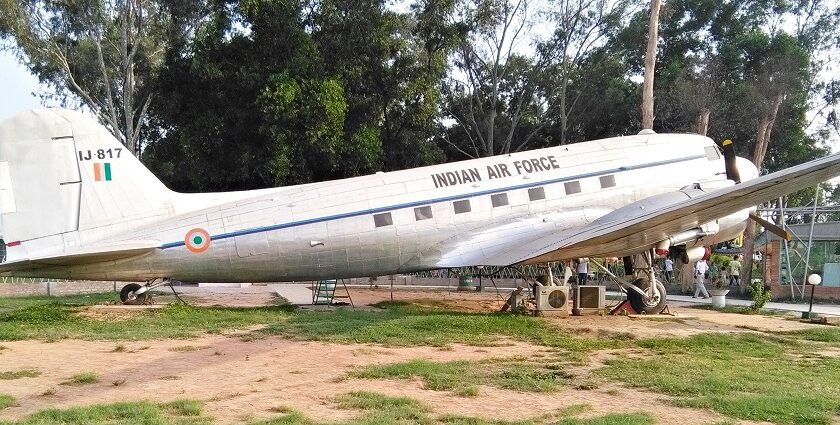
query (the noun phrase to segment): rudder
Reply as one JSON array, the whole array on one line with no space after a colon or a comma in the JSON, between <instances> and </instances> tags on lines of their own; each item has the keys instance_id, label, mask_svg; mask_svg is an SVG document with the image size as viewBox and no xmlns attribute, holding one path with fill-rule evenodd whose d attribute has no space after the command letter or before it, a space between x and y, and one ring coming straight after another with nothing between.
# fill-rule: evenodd
<instances>
[{"instance_id":1,"label":"rudder","mask_svg":"<svg viewBox=\"0 0 840 425\"><path fill-rule=\"evenodd\" d=\"M2 219L3 237L9 247L7 261L69 249L128 228L172 210L172 193L102 126L93 119L74 111L59 109L35 109L18 114L0 125L0 212Z\"/></svg>"}]
</instances>

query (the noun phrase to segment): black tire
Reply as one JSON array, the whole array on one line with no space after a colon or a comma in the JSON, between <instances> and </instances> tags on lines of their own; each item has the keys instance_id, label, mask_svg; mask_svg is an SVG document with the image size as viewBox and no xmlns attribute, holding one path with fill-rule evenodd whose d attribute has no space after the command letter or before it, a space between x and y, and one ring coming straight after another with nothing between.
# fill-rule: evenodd
<instances>
[{"instance_id":1,"label":"black tire","mask_svg":"<svg viewBox=\"0 0 840 425\"><path fill-rule=\"evenodd\" d=\"M643 296L632 290L627 291L629 301L633 309L638 313L651 314L658 314L663 311L667 303L667 296L665 288L662 283L657 281L657 288L660 294L659 300L655 304L646 302L645 301ZM643 290L647 290L649 286L649 281L645 278L638 278L632 282L632 284Z\"/></svg>"},{"instance_id":2,"label":"black tire","mask_svg":"<svg viewBox=\"0 0 840 425\"><path fill-rule=\"evenodd\" d=\"M141 288L141 285L135 283L131 283L126 285L121 289L120 294L120 299L123 304L136 304L141 303L145 298L145 293L132 300L128 300L131 293L135 292Z\"/></svg>"}]
</instances>

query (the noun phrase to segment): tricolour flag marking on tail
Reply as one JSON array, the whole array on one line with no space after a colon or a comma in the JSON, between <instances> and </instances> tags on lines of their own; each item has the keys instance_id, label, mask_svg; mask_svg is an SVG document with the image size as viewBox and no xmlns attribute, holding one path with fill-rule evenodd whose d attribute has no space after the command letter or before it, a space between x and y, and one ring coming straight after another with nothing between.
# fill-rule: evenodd
<instances>
[{"instance_id":1,"label":"tricolour flag marking on tail","mask_svg":"<svg viewBox=\"0 0 840 425\"><path fill-rule=\"evenodd\" d=\"M112 181L112 176L111 167L110 163L94 163L94 177L95 181Z\"/></svg>"}]
</instances>

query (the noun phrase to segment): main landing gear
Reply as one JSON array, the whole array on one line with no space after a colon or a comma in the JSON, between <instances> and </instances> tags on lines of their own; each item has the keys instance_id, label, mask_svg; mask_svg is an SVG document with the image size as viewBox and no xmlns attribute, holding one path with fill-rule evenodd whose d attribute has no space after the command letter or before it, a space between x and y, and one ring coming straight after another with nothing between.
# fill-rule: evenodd
<instances>
[{"instance_id":1,"label":"main landing gear","mask_svg":"<svg viewBox=\"0 0 840 425\"><path fill-rule=\"evenodd\" d=\"M656 275L653 266L654 250L632 255L632 270L626 270L628 277L634 278L630 282L614 275L608 270L593 262L597 266L602 268L605 272L616 280L627 293L628 300L635 311L639 313L650 314L658 314L665 310L667 303L667 294L664 285L656 279Z\"/></svg>"},{"instance_id":2,"label":"main landing gear","mask_svg":"<svg viewBox=\"0 0 840 425\"><path fill-rule=\"evenodd\" d=\"M140 305L151 304L152 300L151 295L147 292L152 289L169 284L170 280L167 278L158 278L150 281L143 285L132 283L125 285L120 292L120 301L126 305Z\"/></svg>"}]
</instances>

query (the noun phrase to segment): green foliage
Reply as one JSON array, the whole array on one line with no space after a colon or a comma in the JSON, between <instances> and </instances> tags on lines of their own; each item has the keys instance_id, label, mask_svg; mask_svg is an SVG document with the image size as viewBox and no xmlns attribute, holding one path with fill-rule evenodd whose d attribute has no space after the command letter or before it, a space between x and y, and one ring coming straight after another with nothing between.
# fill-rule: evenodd
<instances>
[{"instance_id":1,"label":"green foliage","mask_svg":"<svg viewBox=\"0 0 840 425\"><path fill-rule=\"evenodd\" d=\"M655 423L649 415L639 413L629 414L614 414L584 419L570 418L588 410L579 405L573 405L554 414L544 415L537 418L513 421L498 419L489 420L481 418L448 414L436 417L431 414L431 409L414 399L403 397L393 397L371 392L358 391L340 395L333 400L340 409L360 410L362 414L352 420L344 422L328 422L335 425L414 424L418 425L433 424L456 425L536 425L540 424L599 425L615 424L622 425L646 425ZM287 410L284 415L268 420L250 423L249 425L318 425L322 423L307 419L302 413Z\"/></svg>"},{"instance_id":2,"label":"green foliage","mask_svg":"<svg viewBox=\"0 0 840 425\"><path fill-rule=\"evenodd\" d=\"M638 341L640 346L652 350L656 355L648 357L612 359L597 374L672 396L679 405L712 409L728 416L740 419L787 424L828 424L840 405L840 395L831 389L840 386L840 360L833 358L821 358L811 361L799 360L797 355L810 348L788 338L772 338L750 334L705 334L683 339L654 339Z\"/></svg>"},{"instance_id":3,"label":"green foliage","mask_svg":"<svg viewBox=\"0 0 840 425\"><path fill-rule=\"evenodd\" d=\"M627 0L604 2L561 2L546 13L508 1L419 0L403 9L375 0L328 0L317 2L281 2L266 0L179 3L146 1L136 20L117 19L131 3L73 3L1 0L0 35L42 82L59 89L58 97L69 102L72 94L105 121L116 134L146 142L143 159L169 186L182 191L238 190L334 179L498 153L636 133L639 129L640 77L647 30L648 8ZM663 5L655 87L656 131L694 131L698 117L708 113L710 138L733 138L741 155L764 157L762 168L772 171L828 153L827 139L838 130L839 85L821 73L836 47L840 17L827 1L673 0ZM507 51L508 45L530 45L534 52ZM540 27L540 39L527 39L531 23ZM759 128L769 128L770 143L764 147Z\"/></svg>"},{"instance_id":4,"label":"green foliage","mask_svg":"<svg viewBox=\"0 0 840 425\"><path fill-rule=\"evenodd\" d=\"M36 377L41 375L41 371L34 369L20 369L22 370L10 371L6 371L0 372L0 380L11 380L23 378Z\"/></svg>"},{"instance_id":5,"label":"green foliage","mask_svg":"<svg viewBox=\"0 0 840 425\"><path fill-rule=\"evenodd\" d=\"M73 375L66 381L62 384L69 385L84 385L97 383L99 380L98 375L94 372L87 371L89 372L83 372Z\"/></svg>"},{"instance_id":6,"label":"green foliage","mask_svg":"<svg viewBox=\"0 0 840 425\"><path fill-rule=\"evenodd\" d=\"M657 422L648 414L642 413L618 413L616 414L610 414L598 417L586 419L568 418L560 420L556 425L652 425Z\"/></svg>"},{"instance_id":7,"label":"green foliage","mask_svg":"<svg viewBox=\"0 0 840 425\"><path fill-rule=\"evenodd\" d=\"M0 410L2 410L6 408L14 406L17 404L16 400L13 396L6 394L0 394Z\"/></svg>"},{"instance_id":8,"label":"green foliage","mask_svg":"<svg viewBox=\"0 0 840 425\"><path fill-rule=\"evenodd\" d=\"M131 318L119 321L104 321L77 315L78 302L86 300L92 304L105 296L50 298L43 297L21 298L0 298L0 306L5 307L5 311L0 310L0 340L84 338L83 339L133 340L163 338L185 338L208 332L220 332L224 330L274 322L283 318L283 314L292 310L287 306L252 308L200 308L174 304L168 305L159 310L139 313ZM115 295L107 294L112 300Z\"/></svg>"},{"instance_id":9,"label":"green foliage","mask_svg":"<svg viewBox=\"0 0 840 425\"><path fill-rule=\"evenodd\" d=\"M274 334L292 338L318 340L343 343L347 342L372 343L401 346L429 345L440 346L456 343L479 345L495 345L502 336L541 345L563 348L575 352L585 352L602 348L614 348L626 345L627 341L617 338L586 339L552 327L547 322L539 318L509 315L453 312L442 308L400 303L381 303L378 311L341 310L330 312L302 311L289 306L246 308L195 307L178 304L165 305L162 309L143 312L121 321L104 321L76 314L79 307L38 298L26 302L14 301L21 307L0 313L0 340L79 338L83 339L134 340L165 338L187 338L209 332L216 333L235 328L239 329L263 323L267 328L255 334ZM1 307L8 299L0 299Z\"/></svg>"},{"instance_id":10,"label":"green foliage","mask_svg":"<svg viewBox=\"0 0 840 425\"><path fill-rule=\"evenodd\" d=\"M770 289L765 289L763 281L758 280L754 280L750 285L752 302L749 308L755 311L762 309L766 303L772 299L772 295Z\"/></svg>"},{"instance_id":11,"label":"green foliage","mask_svg":"<svg viewBox=\"0 0 840 425\"><path fill-rule=\"evenodd\" d=\"M547 322L538 318L503 314L483 314L455 312L396 302L378 304L384 311L341 310L333 312L294 311L284 320L270 324L265 332L291 338L302 338L341 343L374 343L397 346L412 346L416 345L441 346L457 343L476 345L491 345L497 343L501 336L530 342L535 344L562 348L577 352L583 352L601 348L618 347L627 343L618 339L591 339L578 337L564 331L547 326Z\"/></svg>"},{"instance_id":12,"label":"green foliage","mask_svg":"<svg viewBox=\"0 0 840 425\"><path fill-rule=\"evenodd\" d=\"M565 371L562 364L543 365L519 360L491 360L470 362L466 361L436 362L424 360L414 360L391 364L366 366L352 372L348 375L355 378L374 379L386 379L390 378L407 379L421 379L426 389L438 391L452 391L460 395L474 396L478 393L477 385L487 385L519 391L542 392L553 391L564 385L568 385L573 377Z\"/></svg>"},{"instance_id":13,"label":"green foliage","mask_svg":"<svg viewBox=\"0 0 840 425\"><path fill-rule=\"evenodd\" d=\"M120 425L136 424L143 425L209 425L213 423L211 419L201 415L202 406L200 402L187 400L179 400L169 403L156 404L147 401L78 407L63 409L51 409L43 410L17 421L0 421L1 425L55 425L72 424L103 425L107 424Z\"/></svg>"},{"instance_id":14,"label":"green foliage","mask_svg":"<svg viewBox=\"0 0 840 425\"><path fill-rule=\"evenodd\" d=\"M834 327L814 327L805 330L793 331L785 334L788 335L803 339L809 341L831 343L836 346L840 341L840 328Z\"/></svg>"}]
</instances>

